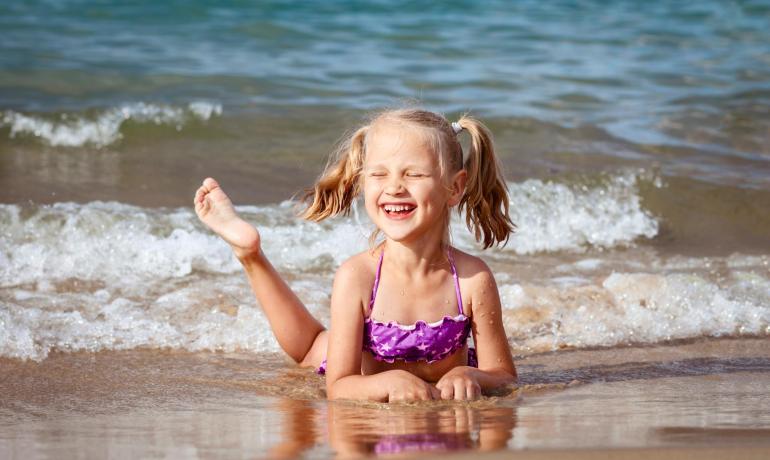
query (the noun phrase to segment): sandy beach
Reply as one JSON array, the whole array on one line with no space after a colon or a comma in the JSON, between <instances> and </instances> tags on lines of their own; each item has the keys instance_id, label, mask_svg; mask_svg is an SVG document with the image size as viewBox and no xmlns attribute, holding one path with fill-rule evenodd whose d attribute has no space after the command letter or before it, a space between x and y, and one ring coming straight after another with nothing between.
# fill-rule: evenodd
<instances>
[{"instance_id":1,"label":"sandy beach","mask_svg":"<svg viewBox=\"0 0 770 460\"><path fill-rule=\"evenodd\" d=\"M324 398L323 380L310 370L289 366L282 356L145 350L114 352L53 354L41 363L1 360L0 451L1 458L183 458L187 457L248 458L348 458L372 455L447 452L469 459L484 451L491 458L665 458L759 458L770 453L770 356L767 338L711 339L666 345L565 351L519 357L520 385L498 395L467 403L442 402L395 405L345 402L329 403Z\"/></svg>"}]
</instances>

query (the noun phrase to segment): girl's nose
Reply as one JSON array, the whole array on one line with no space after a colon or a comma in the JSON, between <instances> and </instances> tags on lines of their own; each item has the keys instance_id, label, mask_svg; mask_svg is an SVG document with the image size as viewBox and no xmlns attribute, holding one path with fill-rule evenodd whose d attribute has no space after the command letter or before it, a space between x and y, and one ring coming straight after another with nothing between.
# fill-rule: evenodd
<instances>
[{"instance_id":1,"label":"girl's nose","mask_svg":"<svg viewBox=\"0 0 770 460\"><path fill-rule=\"evenodd\" d=\"M384 190L386 194L393 195L399 195L404 193L406 189L405 188L402 180L398 177L393 177L388 180Z\"/></svg>"}]
</instances>

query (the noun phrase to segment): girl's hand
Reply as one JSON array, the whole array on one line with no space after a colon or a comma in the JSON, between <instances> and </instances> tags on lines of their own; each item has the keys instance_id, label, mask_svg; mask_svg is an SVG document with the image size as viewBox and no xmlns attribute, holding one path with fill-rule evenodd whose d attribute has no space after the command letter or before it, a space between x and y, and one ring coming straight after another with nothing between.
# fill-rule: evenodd
<instances>
[{"instance_id":1,"label":"girl's hand","mask_svg":"<svg viewBox=\"0 0 770 460\"><path fill-rule=\"evenodd\" d=\"M414 375L406 371L400 370L388 371L388 377L384 383L387 387L388 397L388 402L401 401L432 400L441 398L441 394L437 388Z\"/></svg>"},{"instance_id":2,"label":"girl's hand","mask_svg":"<svg viewBox=\"0 0 770 460\"><path fill-rule=\"evenodd\" d=\"M260 236L256 228L239 217L230 199L215 180L211 178L206 178L196 192L194 199L195 211L199 219L213 231L229 243L238 259L243 260L261 253L260 244Z\"/></svg>"},{"instance_id":3,"label":"girl's hand","mask_svg":"<svg viewBox=\"0 0 770 460\"><path fill-rule=\"evenodd\" d=\"M476 374L478 369L467 366L458 366L448 372L437 382L436 387L440 392L441 399L450 400L475 400L480 398L481 394L481 388Z\"/></svg>"}]
</instances>

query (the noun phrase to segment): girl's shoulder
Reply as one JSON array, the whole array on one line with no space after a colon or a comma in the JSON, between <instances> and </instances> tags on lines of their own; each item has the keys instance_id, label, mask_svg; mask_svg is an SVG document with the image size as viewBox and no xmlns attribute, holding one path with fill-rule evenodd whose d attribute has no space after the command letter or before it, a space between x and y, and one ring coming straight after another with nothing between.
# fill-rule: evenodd
<instances>
[{"instance_id":1,"label":"girl's shoulder","mask_svg":"<svg viewBox=\"0 0 770 460\"><path fill-rule=\"evenodd\" d=\"M493 273L487 264L480 258L453 248L452 253L455 263L464 303L463 308L466 315L473 318L474 312L499 309L499 295Z\"/></svg>"},{"instance_id":2,"label":"girl's shoulder","mask_svg":"<svg viewBox=\"0 0 770 460\"><path fill-rule=\"evenodd\" d=\"M451 253L455 263L458 275L461 280L474 281L487 281L492 274L491 270L485 262L480 258L462 251L453 247L451 249Z\"/></svg>"},{"instance_id":3,"label":"girl's shoulder","mask_svg":"<svg viewBox=\"0 0 770 460\"><path fill-rule=\"evenodd\" d=\"M371 250L367 250L352 256L343 262L338 268L335 275L335 283L339 282L343 283L349 289L355 292L368 295L372 288L376 275L379 253Z\"/></svg>"}]
</instances>

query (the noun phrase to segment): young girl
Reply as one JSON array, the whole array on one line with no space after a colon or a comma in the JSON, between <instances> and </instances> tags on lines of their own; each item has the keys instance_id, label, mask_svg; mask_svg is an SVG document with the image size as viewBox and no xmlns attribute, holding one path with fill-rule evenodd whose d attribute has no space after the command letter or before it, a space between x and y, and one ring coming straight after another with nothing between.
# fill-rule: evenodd
<instances>
[{"instance_id":1,"label":"young girl","mask_svg":"<svg viewBox=\"0 0 770 460\"><path fill-rule=\"evenodd\" d=\"M281 347L300 365L325 368L328 399L364 399L380 401L446 399L477 399L483 391L516 381L516 373L503 326L499 296L491 271L482 260L451 247L448 233L451 208L466 212L466 223L485 248L506 242L514 227L508 215L508 196L488 130L474 118L464 117L453 124L435 113L413 108L383 112L349 136L305 199L308 204L303 217L314 221L349 212L354 198L362 193L366 210L377 229L370 249L352 257L340 266L334 278L331 300L331 323L329 332L310 314L262 253L258 231L237 216L230 201L214 179L207 178L195 194L195 208L200 220L229 243L245 270L253 290ZM457 136L464 130L472 137L466 160ZM475 350L466 344L472 332ZM379 244L373 244L380 232L384 237Z\"/></svg>"}]
</instances>

